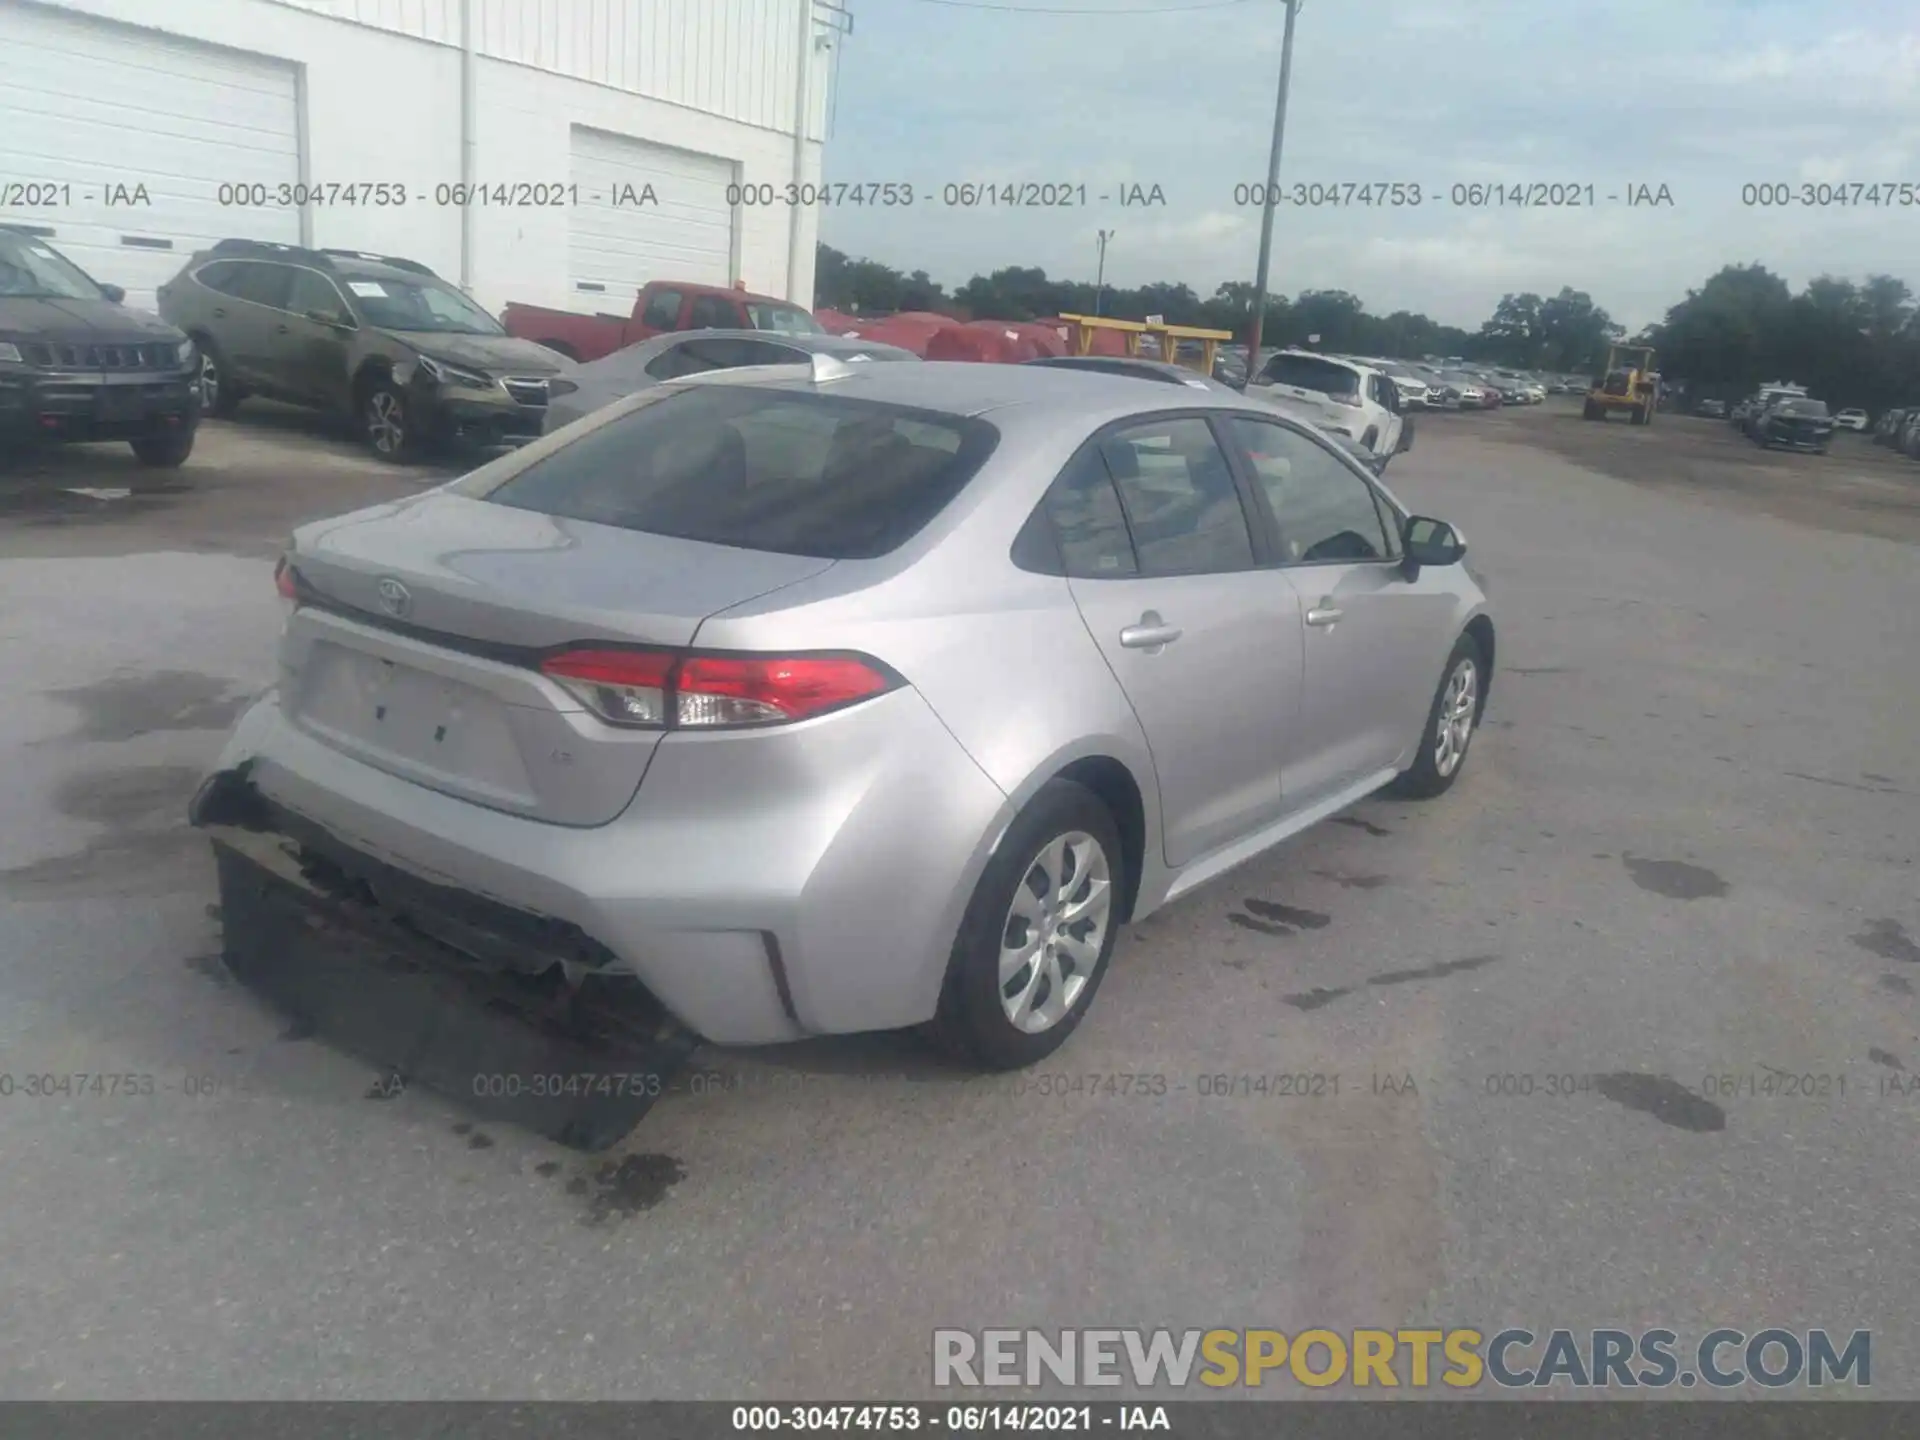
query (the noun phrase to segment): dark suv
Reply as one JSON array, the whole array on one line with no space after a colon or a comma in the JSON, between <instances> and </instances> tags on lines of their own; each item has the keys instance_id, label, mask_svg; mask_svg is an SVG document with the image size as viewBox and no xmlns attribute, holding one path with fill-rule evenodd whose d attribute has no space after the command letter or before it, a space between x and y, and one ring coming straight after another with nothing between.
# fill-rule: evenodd
<instances>
[{"instance_id":1,"label":"dark suv","mask_svg":"<svg viewBox=\"0 0 1920 1440\"><path fill-rule=\"evenodd\" d=\"M121 308L125 292L117 286L99 284L62 255L33 227L0 225L0 459L41 442L128 440L142 464L177 468L191 454L199 412L192 383L197 369L192 343L184 334L153 316Z\"/></svg>"},{"instance_id":2,"label":"dark suv","mask_svg":"<svg viewBox=\"0 0 1920 1440\"><path fill-rule=\"evenodd\" d=\"M208 414L228 417L245 397L256 395L332 412L350 419L361 438L384 459L405 460L430 443L459 440L485 444L519 443L542 433L550 380L572 363L540 345L508 336L496 318L417 261L342 250L316 250L243 240L224 240L191 259L183 271L157 291L160 313L190 335L201 349L201 395Z\"/></svg>"}]
</instances>

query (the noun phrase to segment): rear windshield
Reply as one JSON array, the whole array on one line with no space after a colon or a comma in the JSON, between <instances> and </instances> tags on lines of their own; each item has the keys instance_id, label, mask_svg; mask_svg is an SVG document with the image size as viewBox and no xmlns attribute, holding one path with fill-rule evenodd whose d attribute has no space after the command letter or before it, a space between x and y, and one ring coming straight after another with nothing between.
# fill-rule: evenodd
<instances>
[{"instance_id":1,"label":"rear windshield","mask_svg":"<svg viewBox=\"0 0 1920 1440\"><path fill-rule=\"evenodd\" d=\"M1814 418L1826 418L1829 412L1825 402L1811 399L1789 399L1778 403L1777 412L1784 415Z\"/></svg>"},{"instance_id":2,"label":"rear windshield","mask_svg":"<svg viewBox=\"0 0 1920 1440\"><path fill-rule=\"evenodd\" d=\"M1359 393L1360 378L1357 372L1346 366L1308 355L1279 354L1273 357L1262 372L1262 378L1267 382L1294 386L1332 395L1349 395Z\"/></svg>"},{"instance_id":3,"label":"rear windshield","mask_svg":"<svg viewBox=\"0 0 1920 1440\"><path fill-rule=\"evenodd\" d=\"M699 386L672 391L525 468L482 496L493 503L560 517L744 549L827 559L868 559L890 553L915 535L961 491L996 445L999 433L983 421L815 393L732 385Z\"/></svg>"}]
</instances>

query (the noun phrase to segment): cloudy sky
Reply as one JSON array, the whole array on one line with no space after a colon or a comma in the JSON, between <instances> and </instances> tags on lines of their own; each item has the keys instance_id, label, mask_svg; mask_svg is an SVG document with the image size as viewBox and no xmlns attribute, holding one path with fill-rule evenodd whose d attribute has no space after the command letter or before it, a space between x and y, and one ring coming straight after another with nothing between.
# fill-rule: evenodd
<instances>
[{"instance_id":1,"label":"cloudy sky","mask_svg":"<svg viewBox=\"0 0 1920 1440\"><path fill-rule=\"evenodd\" d=\"M1920 189L1920 6L1906 0L1374 0L1305 0L1297 28L1281 183L1421 184L1420 207L1279 209L1272 289L1347 288L1380 314L1404 307L1471 328L1509 291L1582 288L1630 328L1654 320L1723 263L1761 261L1799 285L1817 274L1896 273L1920 290L1920 208L1757 208L1741 203L1747 183L1896 182ZM1038 265L1052 275L1093 278L1098 229L1112 229L1106 274L1116 284L1182 280L1205 296L1221 281L1253 279L1260 211L1235 203L1234 188L1264 181L1285 10L1278 0L849 0L857 28L841 50L826 165L829 182L912 182L921 195L912 209L830 209L822 222L825 243L951 284L1005 265ZM928 203L927 192L961 181L1085 184L1087 206L1051 210L953 209ZM1450 187L1475 180L1594 186L1595 208L1539 210L1453 206ZM1121 208L1120 186L1162 187L1165 207ZM1634 186L1669 187L1671 206L1630 207L1625 197Z\"/></svg>"}]
</instances>

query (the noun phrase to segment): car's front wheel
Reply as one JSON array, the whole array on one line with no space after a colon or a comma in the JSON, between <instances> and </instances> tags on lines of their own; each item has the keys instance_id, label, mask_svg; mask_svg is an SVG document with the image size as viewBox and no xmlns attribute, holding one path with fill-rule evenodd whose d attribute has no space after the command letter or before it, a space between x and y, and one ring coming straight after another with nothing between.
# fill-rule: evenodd
<instances>
[{"instance_id":1,"label":"car's front wheel","mask_svg":"<svg viewBox=\"0 0 1920 1440\"><path fill-rule=\"evenodd\" d=\"M1424 799L1436 797L1451 788L1464 767L1468 748L1481 716L1486 692L1485 662L1479 644L1467 633L1456 641L1431 706L1414 762L1397 780L1393 789L1405 798Z\"/></svg>"},{"instance_id":2,"label":"car's front wheel","mask_svg":"<svg viewBox=\"0 0 1920 1440\"><path fill-rule=\"evenodd\" d=\"M1126 880L1126 863L1114 818L1101 800L1082 785L1055 779L1044 786L1010 826L976 886L952 954L947 982L930 1033L939 1046L957 1059L986 1070L1012 1070L1036 1063L1058 1049L1082 1020L1105 973L1115 941Z\"/></svg>"},{"instance_id":3,"label":"car's front wheel","mask_svg":"<svg viewBox=\"0 0 1920 1440\"><path fill-rule=\"evenodd\" d=\"M359 410L361 435L368 447L381 458L398 464L411 460L417 449L412 414L405 395L389 376L372 378L362 386Z\"/></svg>"}]
</instances>

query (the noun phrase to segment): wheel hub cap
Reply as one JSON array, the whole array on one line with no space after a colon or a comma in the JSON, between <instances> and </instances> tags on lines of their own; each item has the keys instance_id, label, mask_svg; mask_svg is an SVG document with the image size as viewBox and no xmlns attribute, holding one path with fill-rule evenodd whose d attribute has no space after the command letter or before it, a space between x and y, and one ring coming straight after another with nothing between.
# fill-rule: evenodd
<instances>
[{"instance_id":1,"label":"wheel hub cap","mask_svg":"<svg viewBox=\"0 0 1920 1440\"><path fill-rule=\"evenodd\" d=\"M1102 844L1086 832L1074 831L1056 837L1037 853L1017 887L1003 927L999 974L1001 1004L1010 1023L1026 1033L1040 1033L1060 1023L1081 1000L1103 950L1111 920L1112 890L1109 860Z\"/></svg>"},{"instance_id":2,"label":"wheel hub cap","mask_svg":"<svg viewBox=\"0 0 1920 1440\"><path fill-rule=\"evenodd\" d=\"M1445 688L1437 717L1434 750L1435 767L1441 776L1451 775L1463 760L1473 731L1478 701L1477 667L1472 660L1462 660L1450 675Z\"/></svg>"}]
</instances>

